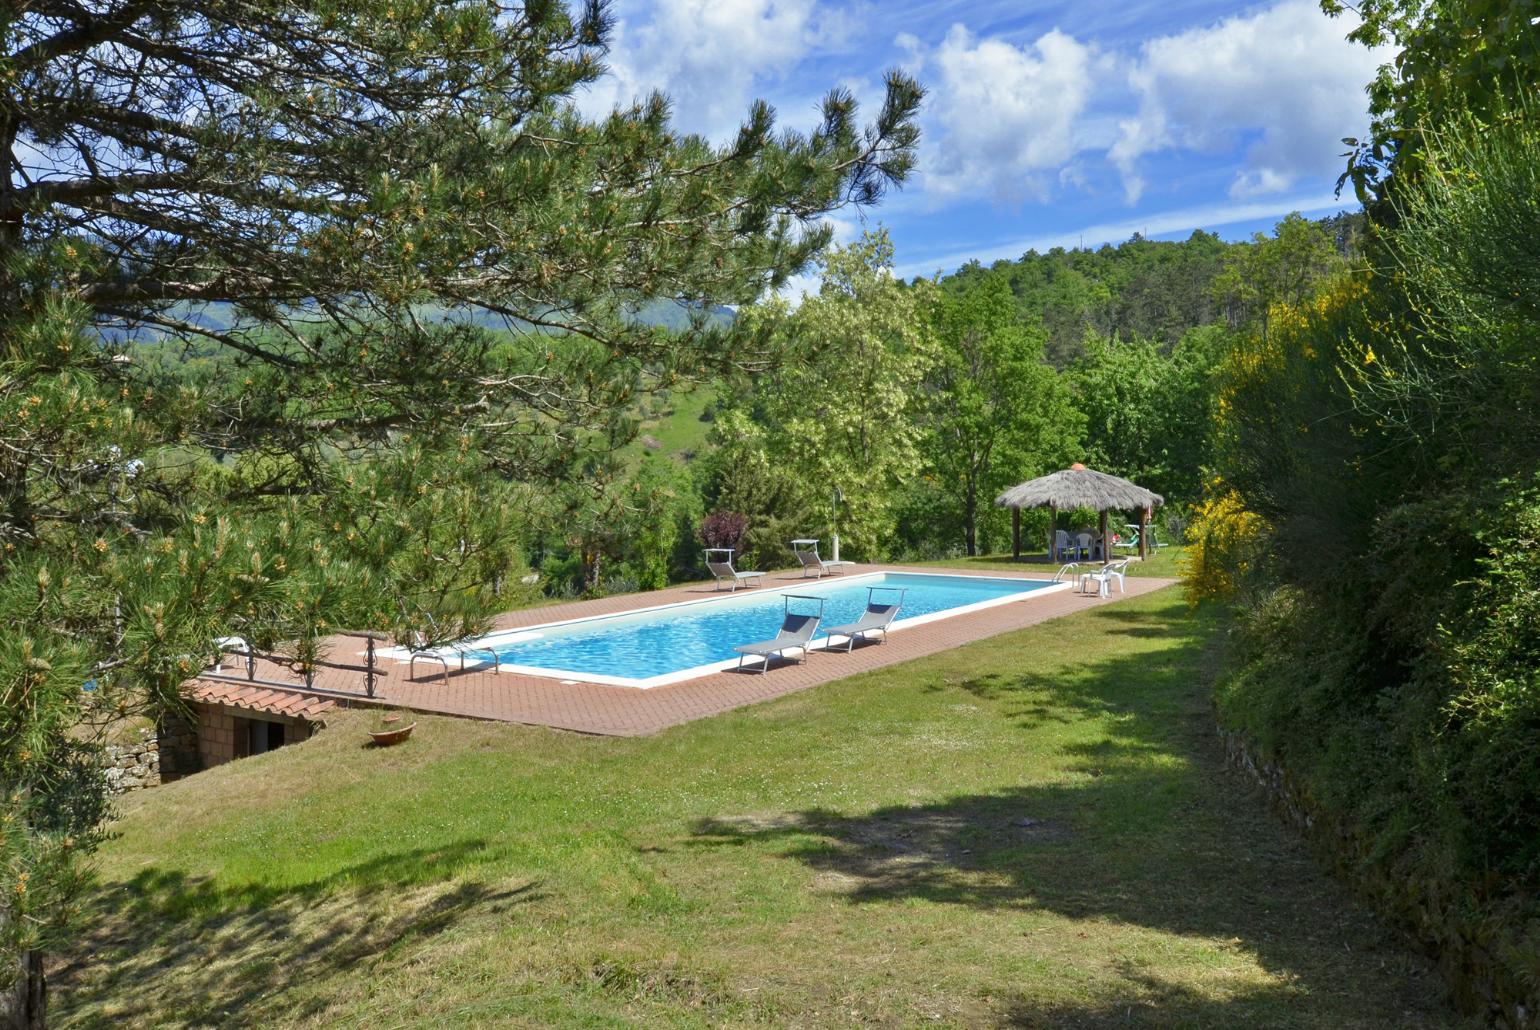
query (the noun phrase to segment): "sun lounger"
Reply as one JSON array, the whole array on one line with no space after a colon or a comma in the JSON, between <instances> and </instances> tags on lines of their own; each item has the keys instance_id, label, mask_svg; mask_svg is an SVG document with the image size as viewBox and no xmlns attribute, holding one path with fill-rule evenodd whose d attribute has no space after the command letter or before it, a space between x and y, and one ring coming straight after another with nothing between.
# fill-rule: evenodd
<instances>
[{"instance_id":1,"label":"sun lounger","mask_svg":"<svg viewBox=\"0 0 1540 1030\"><path fill-rule=\"evenodd\" d=\"M734 592L739 584L746 585L757 579L762 586L764 573L757 571L737 571L733 564L734 548L708 548L705 553L705 563L715 580L717 590L725 582L730 583Z\"/></svg>"},{"instance_id":2,"label":"sun lounger","mask_svg":"<svg viewBox=\"0 0 1540 1030\"><path fill-rule=\"evenodd\" d=\"M821 621L824 602L822 598L786 595L784 603L784 614L782 626L773 639L736 646L733 650L740 654L738 669L743 669L745 659L752 656L763 658L763 663L758 672L763 673L767 671L772 657L787 658L786 650L800 650L805 661L810 642ZM792 599L818 603L818 614L792 613L790 606Z\"/></svg>"},{"instance_id":3,"label":"sun lounger","mask_svg":"<svg viewBox=\"0 0 1540 1030\"><path fill-rule=\"evenodd\" d=\"M247 641L242 636L226 636L215 638L214 643L218 652L213 672L222 672L224 655L228 653L238 654L243 658L248 678L254 678L255 672L255 655Z\"/></svg>"},{"instance_id":4,"label":"sun lounger","mask_svg":"<svg viewBox=\"0 0 1540 1030\"><path fill-rule=\"evenodd\" d=\"M870 587L865 612L854 622L827 628L826 637L846 636L846 652L852 652L857 638L865 639L867 634L881 632L884 641L889 627L896 617L906 592L905 588ZM875 601L874 595L877 590L897 591L898 597L896 601L881 603ZM835 650L831 643L826 649Z\"/></svg>"},{"instance_id":5,"label":"sun lounger","mask_svg":"<svg viewBox=\"0 0 1540 1030\"><path fill-rule=\"evenodd\" d=\"M815 539L798 539L791 542L791 548L802 566L804 579L811 570L821 579L822 575L837 573L845 566L855 565L854 561L822 559L818 552L819 541Z\"/></svg>"}]
</instances>

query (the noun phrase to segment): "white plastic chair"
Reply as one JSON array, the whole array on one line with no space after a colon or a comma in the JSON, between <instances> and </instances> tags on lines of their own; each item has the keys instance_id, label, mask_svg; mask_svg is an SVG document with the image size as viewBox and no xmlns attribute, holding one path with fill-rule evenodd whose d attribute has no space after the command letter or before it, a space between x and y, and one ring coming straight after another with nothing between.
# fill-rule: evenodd
<instances>
[{"instance_id":1,"label":"white plastic chair","mask_svg":"<svg viewBox=\"0 0 1540 1030\"><path fill-rule=\"evenodd\" d=\"M1083 574L1080 580L1080 589L1083 594L1093 581L1098 585L1098 597L1104 597L1110 595L1110 583L1114 578L1118 583L1120 593L1126 593L1126 570L1133 559L1125 558L1104 565L1101 569Z\"/></svg>"},{"instance_id":2,"label":"white plastic chair","mask_svg":"<svg viewBox=\"0 0 1540 1030\"><path fill-rule=\"evenodd\" d=\"M215 638L214 643L217 650L216 661L212 671L217 673L223 671L223 661L226 652L232 652L239 655L243 658L248 678L254 678L254 666L255 656L249 644L243 637L234 635Z\"/></svg>"}]
</instances>

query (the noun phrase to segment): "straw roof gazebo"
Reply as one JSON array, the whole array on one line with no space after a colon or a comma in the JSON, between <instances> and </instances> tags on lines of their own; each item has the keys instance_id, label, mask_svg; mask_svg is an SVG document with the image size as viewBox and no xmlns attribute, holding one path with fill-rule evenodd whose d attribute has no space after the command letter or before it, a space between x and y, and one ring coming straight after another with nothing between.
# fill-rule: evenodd
<instances>
[{"instance_id":1,"label":"straw roof gazebo","mask_svg":"<svg viewBox=\"0 0 1540 1030\"><path fill-rule=\"evenodd\" d=\"M1077 462L1069 468L1020 484L1005 491L996 500L996 505L1013 509L1013 555L1020 558L1020 511L1024 508L1049 508L1051 513L1048 546L1050 557L1054 556L1054 532L1057 510L1091 509L1100 512L1100 530L1104 559L1110 555L1106 546L1109 510L1139 511L1140 558L1147 557L1148 524L1153 507L1163 503L1163 497L1122 478L1092 470Z\"/></svg>"}]
</instances>

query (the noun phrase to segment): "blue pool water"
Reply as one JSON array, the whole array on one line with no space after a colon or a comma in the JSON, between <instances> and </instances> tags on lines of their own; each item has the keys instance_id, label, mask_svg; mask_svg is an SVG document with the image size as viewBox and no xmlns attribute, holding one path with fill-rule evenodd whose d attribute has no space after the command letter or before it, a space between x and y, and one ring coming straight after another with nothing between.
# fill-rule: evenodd
<instances>
[{"instance_id":1,"label":"blue pool water","mask_svg":"<svg viewBox=\"0 0 1540 1030\"><path fill-rule=\"evenodd\" d=\"M653 611L607 616L570 625L529 631L540 635L524 640L524 633L488 641L504 664L563 672L643 680L736 659L735 645L772 638L782 623L784 594L824 598L823 627L855 621L865 609L869 587L879 587L874 599L883 604L898 597L893 588L905 589L899 621L1029 592L1049 586L1047 582L920 574L883 573L844 580L810 580L804 585L768 590L742 591L716 599ZM792 598L793 612L816 613L817 602Z\"/></svg>"}]
</instances>

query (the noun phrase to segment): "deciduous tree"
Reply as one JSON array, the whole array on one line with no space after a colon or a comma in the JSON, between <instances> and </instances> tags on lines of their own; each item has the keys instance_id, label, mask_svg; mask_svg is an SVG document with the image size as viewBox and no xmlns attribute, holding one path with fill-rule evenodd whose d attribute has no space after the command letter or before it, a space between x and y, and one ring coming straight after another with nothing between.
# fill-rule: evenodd
<instances>
[{"instance_id":1,"label":"deciduous tree","mask_svg":"<svg viewBox=\"0 0 1540 1030\"><path fill-rule=\"evenodd\" d=\"M925 375L923 452L927 471L958 517L967 555L978 554L978 528L981 512L988 512L997 493L1008 485L1033 477L1072 460L1084 423L1062 378L1044 362L1044 331L1024 324L1003 274L969 278L937 292L930 316L936 339L935 356Z\"/></svg>"},{"instance_id":2,"label":"deciduous tree","mask_svg":"<svg viewBox=\"0 0 1540 1030\"><path fill-rule=\"evenodd\" d=\"M822 280L817 294L806 298L794 312L779 299L744 313L751 330L777 340L788 356L779 374L756 382L750 402L766 428L764 439L774 474L792 477L827 498L836 488L841 494L837 526L830 522L855 552L870 561L884 553L893 537L893 504L896 487L916 473L920 431L914 418L917 390L935 352L923 312L925 283L909 287L891 275L893 247L885 231L877 231L848 246L833 249L822 261ZM799 532L819 536L822 528L807 526Z\"/></svg>"}]
</instances>

